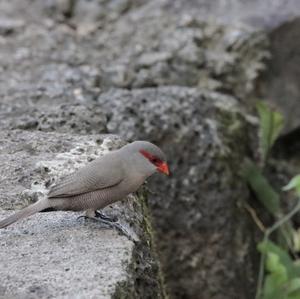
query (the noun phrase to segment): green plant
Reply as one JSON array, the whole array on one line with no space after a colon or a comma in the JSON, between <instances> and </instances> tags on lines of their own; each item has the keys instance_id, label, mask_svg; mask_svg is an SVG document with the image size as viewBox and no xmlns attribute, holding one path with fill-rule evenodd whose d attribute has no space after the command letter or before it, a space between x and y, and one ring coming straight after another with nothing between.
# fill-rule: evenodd
<instances>
[{"instance_id":1,"label":"green plant","mask_svg":"<svg viewBox=\"0 0 300 299\"><path fill-rule=\"evenodd\" d=\"M261 293L261 297L265 299L300 299L300 266L295 263L288 254L288 253L277 245L272 242L268 240L261 242L258 246L259 251L266 256L265 263L265 267L267 274L265 279L263 288Z\"/></svg>"},{"instance_id":2,"label":"green plant","mask_svg":"<svg viewBox=\"0 0 300 299\"><path fill-rule=\"evenodd\" d=\"M284 215L281 206L281 199L279 193L275 191L267 179L263 174L263 169L267 162L270 150L279 135L283 125L283 118L280 113L270 108L264 103L260 102L257 107L260 122L259 133L259 145L261 156L261 160L259 164L249 160L245 161L243 172L243 177L255 193L257 198L265 208L274 218L275 222L271 227L267 228L263 227L264 236L263 241L258 244L258 249L261 253L261 257L256 295L256 299L300 299L300 259L297 258L297 253L300 248L300 233L294 229L292 224L291 219L300 209L300 199L292 210L288 214ZM284 191L295 190L299 199L300 197L300 174L291 180L288 185L283 188ZM270 241L271 234L276 232L277 238ZM294 254L291 257L290 253Z\"/></svg>"},{"instance_id":3,"label":"green plant","mask_svg":"<svg viewBox=\"0 0 300 299\"><path fill-rule=\"evenodd\" d=\"M300 298L300 289L297 289L297 293L295 295L296 290L293 288L292 297L287 296L290 292L289 285L296 278L300 277L300 267L298 258L294 262L291 258L286 248L282 248L269 240L270 235L275 231L280 228L292 218L296 213L300 211L300 198L295 207L286 215L282 217L269 228L265 232L263 241L258 244L258 248L261 253L261 259L258 280L258 285L256 295L256 299L285 299ZM265 281L264 278L264 266L265 266L267 274ZM270 298L271 285L274 293ZM271 264L276 265L279 267L270 267ZM275 264L275 259L279 260ZM282 276L284 272L286 276ZM265 284L263 285L263 279ZM299 297L294 297L296 295Z\"/></svg>"},{"instance_id":4,"label":"green plant","mask_svg":"<svg viewBox=\"0 0 300 299\"><path fill-rule=\"evenodd\" d=\"M270 150L280 133L283 127L284 122L282 114L273 109L270 109L268 105L264 102L257 102L257 110L259 115L260 121L260 133L259 131L260 139L260 146L262 157L262 161L265 162Z\"/></svg>"}]
</instances>

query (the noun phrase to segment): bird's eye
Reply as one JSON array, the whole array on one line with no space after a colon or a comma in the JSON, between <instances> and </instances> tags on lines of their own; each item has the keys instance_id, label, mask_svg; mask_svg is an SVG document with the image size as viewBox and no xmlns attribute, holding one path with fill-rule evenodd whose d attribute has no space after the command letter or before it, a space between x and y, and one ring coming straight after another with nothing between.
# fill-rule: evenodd
<instances>
[{"instance_id":1,"label":"bird's eye","mask_svg":"<svg viewBox=\"0 0 300 299\"><path fill-rule=\"evenodd\" d=\"M157 158L152 158L151 161L153 164L157 164L161 161Z\"/></svg>"},{"instance_id":2,"label":"bird's eye","mask_svg":"<svg viewBox=\"0 0 300 299\"><path fill-rule=\"evenodd\" d=\"M157 166L158 165L162 163L163 161L160 159L152 155L146 151L144 150L140 150L140 153L152 163Z\"/></svg>"}]
</instances>

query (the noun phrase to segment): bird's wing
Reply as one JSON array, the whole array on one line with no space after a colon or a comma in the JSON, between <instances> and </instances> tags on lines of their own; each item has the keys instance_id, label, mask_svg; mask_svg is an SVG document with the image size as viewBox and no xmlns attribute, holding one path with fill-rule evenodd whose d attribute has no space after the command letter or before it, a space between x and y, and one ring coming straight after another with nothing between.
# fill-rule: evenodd
<instances>
[{"instance_id":1,"label":"bird's wing","mask_svg":"<svg viewBox=\"0 0 300 299\"><path fill-rule=\"evenodd\" d=\"M48 198L69 197L97 190L106 188L117 185L123 180L124 176L123 177L124 172L122 166L122 164L116 155L108 154L102 157L101 157L90 163L86 166L80 169L74 173L69 175L52 187L48 195Z\"/></svg>"}]
</instances>

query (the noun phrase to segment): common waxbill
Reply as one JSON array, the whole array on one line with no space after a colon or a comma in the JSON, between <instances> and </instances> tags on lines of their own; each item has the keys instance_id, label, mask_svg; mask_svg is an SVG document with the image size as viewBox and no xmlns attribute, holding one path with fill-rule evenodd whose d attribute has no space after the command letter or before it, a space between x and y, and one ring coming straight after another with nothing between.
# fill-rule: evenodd
<instances>
[{"instance_id":1,"label":"common waxbill","mask_svg":"<svg viewBox=\"0 0 300 299\"><path fill-rule=\"evenodd\" d=\"M136 141L122 147L121 149L111 152L103 156L98 158L89 164L64 178L57 184L51 188L47 198L40 199L35 203L19 211L0 222L0 228L4 228L17 221L41 211L49 209L58 210L87 211L90 216L92 211L96 216L95 212L114 202L118 201L124 198L129 194L137 190L143 183L146 179L157 171L169 175L169 170L166 161L165 154L155 145L149 142L143 141ZM102 218L107 219L101 214Z\"/></svg>"}]
</instances>

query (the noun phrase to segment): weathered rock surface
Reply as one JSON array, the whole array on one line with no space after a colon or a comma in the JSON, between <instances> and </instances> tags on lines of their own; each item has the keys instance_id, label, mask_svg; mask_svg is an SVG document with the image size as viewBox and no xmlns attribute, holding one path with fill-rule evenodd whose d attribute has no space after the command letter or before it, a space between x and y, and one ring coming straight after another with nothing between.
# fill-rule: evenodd
<instances>
[{"instance_id":1,"label":"weathered rock surface","mask_svg":"<svg viewBox=\"0 0 300 299\"><path fill-rule=\"evenodd\" d=\"M263 29L274 28L298 16L300 9L300 3L296 0L287 0L283 1L279 0L229 0L230 1L216 0L212 1L206 0L176 1L176 4L167 6L166 3L170 4L172 0L165 0L163 1L157 0L155 4L163 2L162 6L164 5L166 9L172 9L173 11L178 13L184 10L194 15L198 15L204 20L210 21L212 19L224 24L230 25L234 24L245 25L254 29Z\"/></svg>"},{"instance_id":2,"label":"weathered rock surface","mask_svg":"<svg viewBox=\"0 0 300 299\"><path fill-rule=\"evenodd\" d=\"M41 7L43 2L32 5L31 12L23 5L1 2L1 14L6 20L11 13L7 7L17 6L15 13L26 25L3 37L0 52L2 58L0 66L2 70L0 79L2 112L8 104L17 106L12 111L25 111L25 106L31 107L37 104L46 106L72 101L83 103L95 100L100 92L111 87L128 88L139 88L165 85L196 86L210 90L232 94L242 99L253 91L253 83L259 72L263 67L263 59L267 56L265 36L245 26L225 26L212 22L207 22L183 11L179 15L166 8L172 4L156 1L143 5L131 5L112 22L100 17L96 21L90 17L95 28L83 31L86 25L85 21L77 20L75 15L73 21L59 23L54 19L47 16ZM98 9L109 16L111 6L105 5ZM90 9L91 15L96 9ZM45 18L37 18L38 14ZM31 14L36 11L35 17ZM111 1L117 3L123 1Z\"/></svg>"},{"instance_id":3,"label":"weathered rock surface","mask_svg":"<svg viewBox=\"0 0 300 299\"><path fill-rule=\"evenodd\" d=\"M130 91L124 90L111 90L98 98L99 103L108 114L108 129L129 138L145 138L159 144L167 154L171 167L172 177L162 184L160 178L153 178L151 189L155 194L150 200L157 236L157 246L160 251L169 293L176 298L253 298L251 292L255 278L255 257L250 254L256 250L253 240L253 227L242 203L249 197L247 187L238 176L244 157L250 154L251 134L252 126L234 98L216 93L202 92L194 88L170 87L161 87Z\"/></svg>"},{"instance_id":4,"label":"weathered rock surface","mask_svg":"<svg viewBox=\"0 0 300 299\"><path fill-rule=\"evenodd\" d=\"M256 96L265 99L282 112L285 118L285 128L284 133L288 133L300 127L300 107L299 103L300 93L300 73L299 69L300 59L300 7L298 13L298 17L285 23L271 31L269 35L271 59L269 61L266 69L257 80Z\"/></svg>"},{"instance_id":5,"label":"weathered rock surface","mask_svg":"<svg viewBox=\"0 0 300 299\"><path fill-rule=\"evenodd\" d=\"M151 245L150 225L147 221L147 212L142 193L139 197L133 196L124 201L105 208L106 214L115 215L136 241L135 244L123 236L96 223L76 219L81 214L64 212L40 213L0 231L1 238L0 263L0 297L9 298L121 298L125 294L132 298L160 298L162 292L157 263ZM45 195L49 187L58 177L68 174L111 149L115 149L124 144L117 136L93 135L84 136L65 134L22 131L1 131L0 136L0 157L1 165L0 176L1 180L0 211L1 218L11 213L2 209L22 207Z\"/></svg>"},{"instance_id":6,"label":"weathered rock surface","mask_svg":"<svg viewBox=\"0 0 300 299\"><path fill-rule=\"evenodd\" d=\"M0 271L1 278L0 287L0 298L111 298L116 288L117 284L127 279L127 268L130 261L134 244L125 237L118 236L116 232L104 228L94 223L83 223L83 221L77 220L78 214L63 212L56 213L42 213L0 232L1 239L0 243L1 248L0 255L1 264ZM0 218L8 216L11 212L0 211Z\"/></svg>"},{"instance_id":7,"label":"weathered rock surface","mask_svg":"<svg viewBox=\"0 0 300 299\"><path fill-rule=\"evenodd\" d=\"M50 107L24 107L24 111L8 111L3 113L6 117L0 118L0 124L3 128L6 127L10 129L39 130L39 131L50 132L52 131L65 133L88 134L107 133L106 122L106 117L101 108L93 104L87 104L83 105L78 103L74 104L66 103Z\"/></svg>"},{"instance_id":8,"label":"weathered rock surface","mask_svg":"<svg viewBox=\"0 0 300 299\"><path fill-rule=\"evenodd\" d=\"M38 170L26 158L29 154L31 161L53 160L52 152L69 150L74 144L72 134L113 132L121 134L127 139L149 139L159 144L167 152L174 176L168 181L153 180L150 188L158 194L149 198L156 229L157 244L171 297L212 299L252 298L255 260L251 224L240 203L248 197L247 188L241 181L238 174L244 156L251 155L251 126L239 103L251 105L258 95L276 98L279 86L277 73L282 74L286 60L288 65L297 62L297 54L289 61L289 51L276 55L276 33L271 43L273 59L278 57L278 67L274 64L274 76L267 73L265 81L257 79L269 54L267 30L271 30L298 15L299 1L260 0L210 1L136 0L79 1L67 0L25 1L0 1L0 128L32 130L21 147L20 133L14 133L1 142L8 153L5 157L16 158L14 162L0 170L4 179L1 206L7 208L27 204L28 198L33 201L40 191L40 183L33 189L32 182L41 180L48 185L58 172L48 172L49 166L42 164ZM115 294L120 297L125 296L122 290L129 289L139 298L156 298L152 291L158 289L156 276L151 274L156 265L149 251L151 263L146 267L143 261L145 255L138 245L132 249L139 263L131 263L129 268L137 275L133 285L123 281ZM297 72L293 67L286 77L287 87L280 98L291 98L295 101L289 109L296 111L297 87ZM76 156L81 157L94 156L89 143L72 151L72 160ZM291 28L296 30L297 19L282 32L289 43L297 33L286 34ZM123 206L118 210L118 204L115 208L128 221L138 205L123 212ZM56 146L40 143L41 136L59 139ZM66 141L54 134L36 133L36 130L62 132ZM295 128L299 118L287 113L292 123L290 128ZM139 290L139 276L149 275ZM7 188L7 178L12 178L13 188ZM74 165L64 164L63 171L73 169ZM16 193L21 195L21 201L16 202ZM278 36L283 36L279 27ZM76 135L76 140L85 140ZM151 292L146 295L141 290Z\"/></svg>"}]
</instances>

